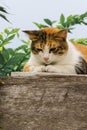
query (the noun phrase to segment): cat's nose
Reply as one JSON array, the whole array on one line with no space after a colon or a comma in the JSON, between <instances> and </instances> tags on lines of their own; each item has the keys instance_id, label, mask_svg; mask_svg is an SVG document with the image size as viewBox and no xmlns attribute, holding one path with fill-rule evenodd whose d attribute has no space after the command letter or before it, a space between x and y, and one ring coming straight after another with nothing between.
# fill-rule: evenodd
<instances>
[{"instance_id":1,"label":"cat's nose","mask_svg":"<svg viewBox=\"0 0 87 130\"><path fill-rule=\"evenodd\" d=\"M49 60L49 57L44 57L44 60L47 61Z\"/></svg>"}]
</instances>

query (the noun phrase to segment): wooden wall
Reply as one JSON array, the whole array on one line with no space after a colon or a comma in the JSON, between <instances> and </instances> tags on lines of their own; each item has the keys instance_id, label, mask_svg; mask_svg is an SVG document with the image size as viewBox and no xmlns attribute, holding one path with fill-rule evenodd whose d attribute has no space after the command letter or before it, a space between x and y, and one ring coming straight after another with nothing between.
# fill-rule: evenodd
<instances>
[{"instance_id":1,"label":"wooden wall","mask_svg":"<svg viewBox=\"0 0 87 130\"><path fill-rule=\"evenodd\" d=\"M0 130L87 130L87 76L79 75L80 76L74 75L63 75L44 73L39 73L31 74L24 72L26 73L12 73L12 77L6 78L1 78L0 81Z\"/></svg>"}]
</instances>

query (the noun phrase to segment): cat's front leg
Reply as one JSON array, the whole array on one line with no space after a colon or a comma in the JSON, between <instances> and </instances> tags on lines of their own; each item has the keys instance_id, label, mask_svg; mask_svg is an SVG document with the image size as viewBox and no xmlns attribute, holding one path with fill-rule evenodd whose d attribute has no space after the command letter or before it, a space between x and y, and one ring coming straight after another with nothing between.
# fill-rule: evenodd
<instances>
[{"instance_id":1,"label":"cat's front leg","mask_svg":"<svg viewBox=\"0 0 87 130\"><path fill-rule=\"evenodd\" d=\"M50 65L46 66L46 72L56 73L61 74L76 74L75 70L73 65Z\"/></svg>"},{"instance_id":2,"label":"cat's front leg","mask_svg":"<svg viewBox=\"0 0 87 130\"><path fill-rule=\"evenodd\" d=\"M52 65L48 65L47 67L46 65L46 72L56 73L59 72L57 67Z\"/></svg>"},{"instance_id":3,"label":"cat's front leg","mask_svg":"<svg viewBox=\"0 0 87 130\"><path fill-rule=\"evenodd\" d=\"M44 65L40 65L38 66L30 66L29 68L29 72L45 72L45 66Z\"/></svg>"},{"instance_id":4,"label":"cat's front leg","mask_svg":"<svg viewBox=\"0 0 87 130\"><path fill-rule=\"evenodd\" d=\"M59 68L53 65L47 65L46 68L46 72L49 72L56 73L61 71L57 69Z\"/></svg>"}]
</instances>

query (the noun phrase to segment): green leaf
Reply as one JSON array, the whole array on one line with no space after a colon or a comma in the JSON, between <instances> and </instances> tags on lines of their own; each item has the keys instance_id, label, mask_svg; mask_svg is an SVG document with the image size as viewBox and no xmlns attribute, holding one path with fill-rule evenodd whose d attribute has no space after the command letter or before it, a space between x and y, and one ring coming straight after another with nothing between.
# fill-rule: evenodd
<instances>
[{"instance_id":1,"label":"green leaf","mask_svg":"<svg viewBox=\"0 0 87 130\"><path fill-rule=\"evenodd\" d=\"M0 52L2 52L3 48L4 47L0 47Z\"/></svg>"},{"instance_id":2,"label":"green leaf","mask_svg":"<svg viewBox=\"0 0 87 130\"><path fill-rule=\"evenodd\" d=\"M9 34L10 33L8 28L7 28L3 30L5 31L4 32L7 34Z\"/></svg>"},{"instance_id":3,"label":"green leaf","mask_svg":"<svg viewBox=\"0 0 87 130\"><path fill-rule=\"evenodd\" d=\"M80 15L80 18L83 19L86 17L87 17L87 12L85 12L85 13Z\"/></svg>"},{"instance_id":4,"label":"green leaf","mask_svg":"<svg viewBox=\"0 0 87 130\"><path fill-rule=\"evenodd\" d=\"M0 42L3 42L3 34L0 34Z\"/></svg>"},{"instance_id":5,"label":"green leaf","mask_svg":"<svg viewBox=\"0 0 87 130\"><path fill-rule=\"evenodd\" d=\"M49 19L44 19L45 23L51 26L52 26L52 21Z\"/></svg>"},{"instance_id":6,"label":"green leaf","mask_svg":"<svg viewBox=\"0 0 87 130\"><path fill-rule=\"evenodd\" d=\"M69 27L71 24L71 22L69 21L66 22L66 27Z\"/></svg>"},{"instance_id":7,"label":"green leaf","mask_svg":"<svg viewBox=\"0 0 87 130\"><path fill-rule=\"evenodd\" d=\"M4 31L7 35L14 34L16 35L18 33L19 29L20 28L11 29L13 28L6 28Z\"/></svg>"},{"instance_id":8,"label":"green leaf","mask_svg":"<svg viewBox=\"0 0 87 130\"><path fill-rule=\"evenodd\" d=\"M18 31L17 34L17 38L20 38L20 35Z\"/></svg>"},{"instance_id":9,"label":"green leaf","mask_svg":"<svg viewBox=\"0 0 87 130\"><path fill-rule=\"evenodd\" d=\"M28 45L32 42L30 40L24 41L26 40L21 40L24 44Z\"/></svg>"},{"instance_id":10,"label":"green leaf","mask_svg":"<svg viewBox=\"0 0 87 130\"><path fill-rule=\"evenodd\" d=\"M22 45L15 49L16 52L21 52L19 51L25 52L27 52L25 51L29 48L28 47L27 45Z\"/></svg>"},{"instance_id":11,"label":"green leaf","mask_svg":"<svg viewBox=\"0 0 87 130\"><path fill-rule=\"evenodd\" d=\"M14 56L15 52L13 49L9 48L7 48L7 49L3 47L3 49L1 53L4 59L4 62L7 63L8 62L10 58Z\"/></svg>"},{"instance_id":12,"label":"green leaf","mask_svg":"<svg viewBox=\"0 0 87 130\"><path fill-rule=\"evenodd\" d=\"M52 24L53 24L57 22L56 20L52 21L51 20Z\"/></svg>"},{"instance_id":13,"label":"green leaf","mask_svg":"<svg viewBox=\"0 0 87 130\"><path fill-rule=\"evenodd\" d=\"M83 21L81 22L85 25L87 25L87 23Z\"/></svg>"},{"instance_id":14,"label":"green leaf","mask_svg":"<svg viewBox=\"0 0 87 130\"><path fill-rule=\"evenodd\" d=\"M10 57L14 55L15 54L15 50L11 48L7 48L8 54L9 52Z\"/></svg>"},{"instance_id":15,"label":"green leaf","mask_svg":"<svg viewBox=\"0 0 87 130\"><path fill-rule=\"evenodd\" d=\"M60 18L60 22L63 26L64 25L65 19L64 15L62 14L61 14Z\"/></svg>"},{"instance_id":16,"label":"green leaf","mask_svg":"<svg viewBox=\"0 0 87 130\"><path fill-rule=\"evenodd\" d=\"M4 59L5 63L9 60L9 54L8 49L3 48L2 52L1 53Z\"/></svg>"},{"instance_id":17,"label":"green leaf","mask_svg":"<svg viewBox=\"0 0 87 130\"><path fill-rule=\"evenodd\" d=\"M14 66L21 62L21 61L25 55L24 53L18 53L16 54L12 57L10 59L7 64L8 68L10 65L14 65Z\"/></svg>"},{"instance_id":18,"label":"green leaf","mask_svg":"<svg viewBox=\"0 0 87 130\"><path fill-rule=\"evenodd\" d=\"M0 53L0 65L3 65L5 62L3 55Z\"/></svg>"},{"instance_id":19,"label":"green leaf","mask_svg":"<svg viewBox=\"0 0 87 130\"><path fill-rule=\"evenodd\" d=\"M0 13L0 17L1 17L8 22L10 21L6 18L6 16L2 14L1 14Z\"/></svg>"},{"instance_id":20,"label":"green leaf","mask_svg":"<svg viewBox=\"0 0 87 130\"><path fill-rule=\"evenodd\" d=\"M71 15L67 17L66 24L68 28L71 24L72 19L73 19L72 15Z\"/></svg>"},{"instance_id":21,"label":"green leaf","mask_svg":"<svg viewBox=\"0 0 87 130\"><path fill-rule=\"evenodd\" d=\"M21 29L18 28L14 28L16 29L12 29L10 32L10 34L19 33L17 32Z\"/></svg>"},{"instance_id":22,"label":"green leaf","mask_svg":"<svg viewBox=\"0 0 87 130\"><path fill-rule=\"evenodd\" d=\"M0 70L0 77L4 77L8 75L7 74L4 69L2 70Z\"/></svg>"},{"instance_id":23,"label":"green leaf","mask_svg":"<svg viewBox=\"0 0 87 130\"><path fill-rule=\"evenodd\" d=\"M55 26L59 29L65 29L65 27L61 25L60 25Z\"/></svg>"},{"instance_id":24,"label":"green leaf","mask_svg":"<svg viewBox=\"0 0 87 130\"><path fill-rule=\"evenodd\" d=\"M4 7L0 6L0 12L3 12L8 14L8 13Z\"/></svg>"},{"instance_id":25,"label":"green leaf","mask_svg":"<svg viewBox=\"0 0 87 130\"><path fill-rule=\"evenodd\" d=\"M76 39L75 42L81 44L83 44L87 46L87 38L78 38L80 39Z\"/></svg>"},{"instance_id":26,"label":"green leaf","mask_svg":"<svg viewBox=\"0 0 87 130\"><path fill-rule=\"evenodd\" d=\"M14 39L15 35L14 33L13 35L12 35L8 37L3 41L3 45L5 45L9 43L10 41Z\"/></svg>"},{"instance_id":27,"label":"green leaf","mask_svg":"<svg viewBox=\"0 0 87 130\"><path fill-rule=\"evenodd\" d=\"M47 25L36 23L38 22L33 22L39 29L49 27Z\"/></svg>"}]
</instances>

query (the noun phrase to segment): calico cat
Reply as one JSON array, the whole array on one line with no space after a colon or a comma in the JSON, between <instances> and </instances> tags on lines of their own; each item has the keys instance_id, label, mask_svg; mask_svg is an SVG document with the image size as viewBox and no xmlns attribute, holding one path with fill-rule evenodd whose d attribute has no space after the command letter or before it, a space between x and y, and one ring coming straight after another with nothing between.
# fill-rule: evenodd
<instances>
[{"instance_id":1,"label":"calico cat","mask_svg":"<svg viewBox=\"0 0 87 130\"><path fill-rule=\"evenodd\" d=\"M87 47L85 47L82 45L78 45L74 44L69 41L67 41L67 31L65 30L60 30L56 28L42 28L44 29L28 31L23 31L28 34L30 39L31 39L32 43L31 44L31 56L29 60L24 67L23 71L28 72L51 72L61 74L87 74L87 65L86 61L87 55ZM84 49L81 53L81 49L84 48L85 48L86 53L84 55Z\"/></svg>"}]
</instances>

